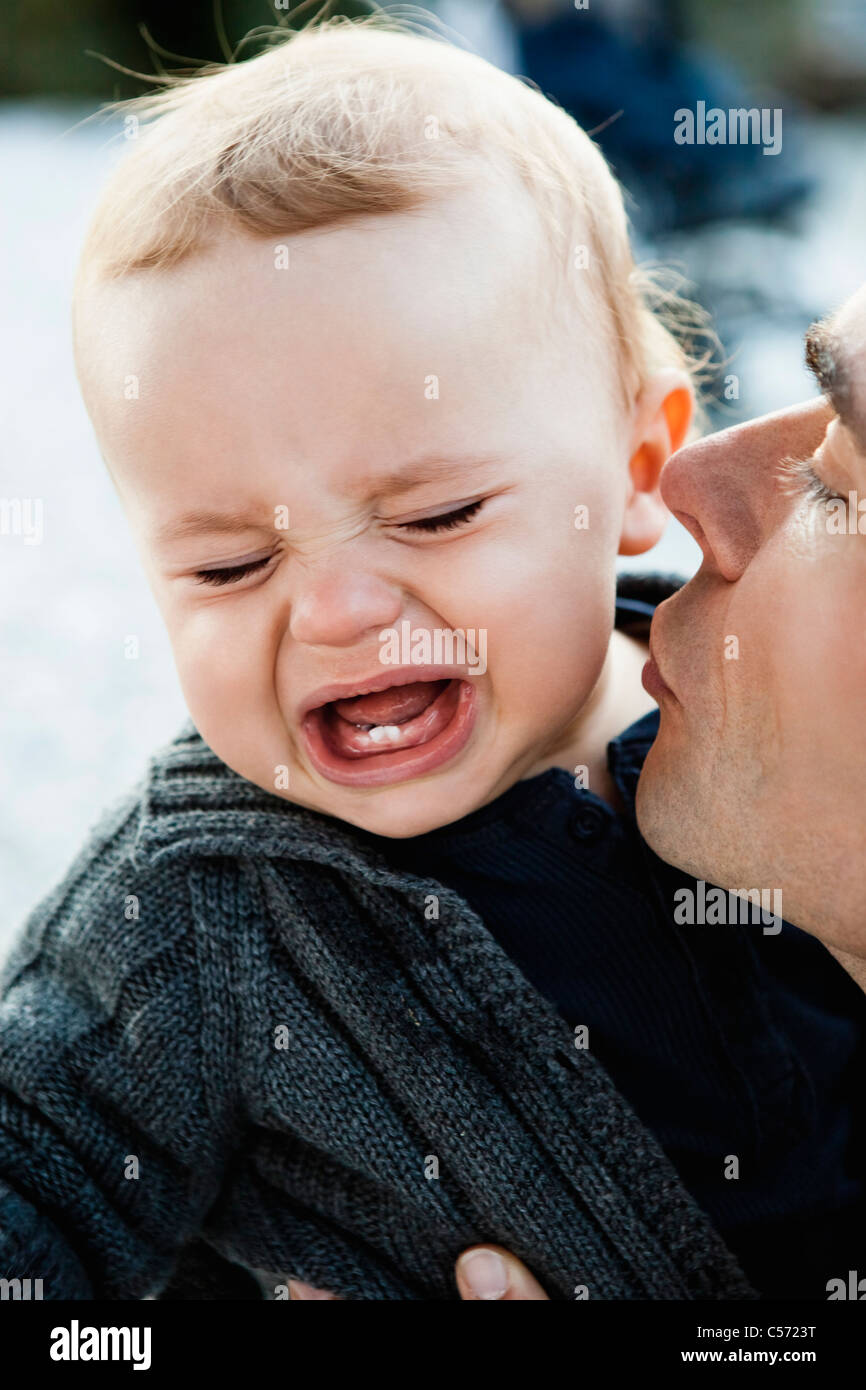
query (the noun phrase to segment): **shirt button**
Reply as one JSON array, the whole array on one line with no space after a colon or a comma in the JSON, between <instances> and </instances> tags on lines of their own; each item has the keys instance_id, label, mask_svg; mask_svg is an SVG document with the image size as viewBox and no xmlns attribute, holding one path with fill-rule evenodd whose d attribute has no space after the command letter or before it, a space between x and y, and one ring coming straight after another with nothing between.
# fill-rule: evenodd
<instances>
[{"instance_id":1,"label":"shirt button","mask_svg":"<svg viewBox=\"0 0 866 1390\"><path fill-rule=\"evenodd\" d=\"M605 824L605 817L601 809L593 806L584 806L573 814L570 821L570 832L577 838L583 840L590 840L596 838L601 834Z\"/></svg>"}]
</instances>

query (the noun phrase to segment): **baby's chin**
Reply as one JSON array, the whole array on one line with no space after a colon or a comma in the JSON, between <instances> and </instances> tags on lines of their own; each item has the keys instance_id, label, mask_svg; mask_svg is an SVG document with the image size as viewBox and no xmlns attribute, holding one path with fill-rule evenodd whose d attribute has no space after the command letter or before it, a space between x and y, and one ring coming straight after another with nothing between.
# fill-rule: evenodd
<instances>
[{"instance_id":1,"label":"baby's chin","mask_svg":"<svg viewBox=\"0 0 866 1390\"><path fill-rule=\"evenodd\" d=\"M289 797L297 804L355 827L369 834L396 840L408 839L425 834L461 819L484 804L490 797L480 793L477 784L468 776L448 778L448 785L434 789L430 778L389 788L376 788L351 796L341 795L339 788L331 795L318 795L306 801Z\"/></svg>"}]
</instances>

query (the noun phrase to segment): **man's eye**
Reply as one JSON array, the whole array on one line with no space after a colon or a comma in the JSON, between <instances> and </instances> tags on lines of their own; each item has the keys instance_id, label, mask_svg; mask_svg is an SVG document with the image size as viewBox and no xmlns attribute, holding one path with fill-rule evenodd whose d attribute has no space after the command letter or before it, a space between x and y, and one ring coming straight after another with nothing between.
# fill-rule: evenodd
<instances>
[{"instance_id":1,"label":"man's eye","mask_svg":"<svg viewBox=\"0 0 866 1390\"><path fill-rule=\"evenodd\" d=\"M234 567L208 570L202 570L195 572L195 578L198 583L213 585L223 585L237 582L244 577L261 569L268 565L272 557L268 556L261 559Z\"/></svg>"},{"instance_id":2,"label":"man's eye","mask_svg":"<svg viewBox=\"0 0 866 1390\"><path fill-rule=\"evenodd\" d=\"M482 498L449 512L426 518L420 518L413 521L399 524L397 529L403 530L428 532L437 532L456 528L468 522L481 508L487 499Z\"/></svg>"},{"instance_id":3,"label":"man's eye","mask_svg":"<svg viewBox=\"0 0 866 1390\"><path fill-rule=\"evenodd\" d=\"M831 488L816 472L813 466L813 456L805 458L786 458L779 466L780 475L790 486L792 491L806 496L807 501L817 503L828 503L835 500L848 501Z\"/></svg>"}]
</instances>

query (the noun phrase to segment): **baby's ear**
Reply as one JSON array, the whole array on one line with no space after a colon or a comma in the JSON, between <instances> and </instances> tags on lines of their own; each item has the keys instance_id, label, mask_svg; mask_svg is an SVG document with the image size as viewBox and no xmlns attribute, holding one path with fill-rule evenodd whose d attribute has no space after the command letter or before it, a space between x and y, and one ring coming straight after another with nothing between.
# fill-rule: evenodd
<instances>
[{"instance_id":1,"label":"baby's ear","mask_svg":"<svg viewBox=\"0 0 866 1390\"><path fill-rule=\"evenodd\" d=\"M628 487L619 550L621 555L634 555L645 552L658 542L664 531L669 515L659 491L659 478L665 462L685 441L693 413L694 399L691 381L686 373L675 368L666 368L653 373L634 403L630 451Z\"/></svg>"}]
</instances>

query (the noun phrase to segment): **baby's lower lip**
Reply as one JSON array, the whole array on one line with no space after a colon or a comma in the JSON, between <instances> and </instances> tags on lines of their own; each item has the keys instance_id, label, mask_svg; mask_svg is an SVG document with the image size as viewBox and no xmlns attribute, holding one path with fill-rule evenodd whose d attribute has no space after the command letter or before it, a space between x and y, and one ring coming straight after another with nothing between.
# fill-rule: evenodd
<instances>
[{"instance_id":1,"label":"baby's lower lip","mask_svg":"<svg viewBox=\"0 0 866 1390\"><path fill-rule=\"evenodd\" d=\"M318 772L330 781L347 786L381 786L408 780L437 769L457 755L466 744L474 726L477 709L476 690L470 680L452 679L418 720L408 721L413 727L402 732L400 737L408 746L395 747L387 733L381 737L381 750L368 736L348 741L358 744L347 753L337 746L330 727L335 716L328 705L309 712L302 722L301 730L311 762Z\"/></svg>"}]
</instances>

